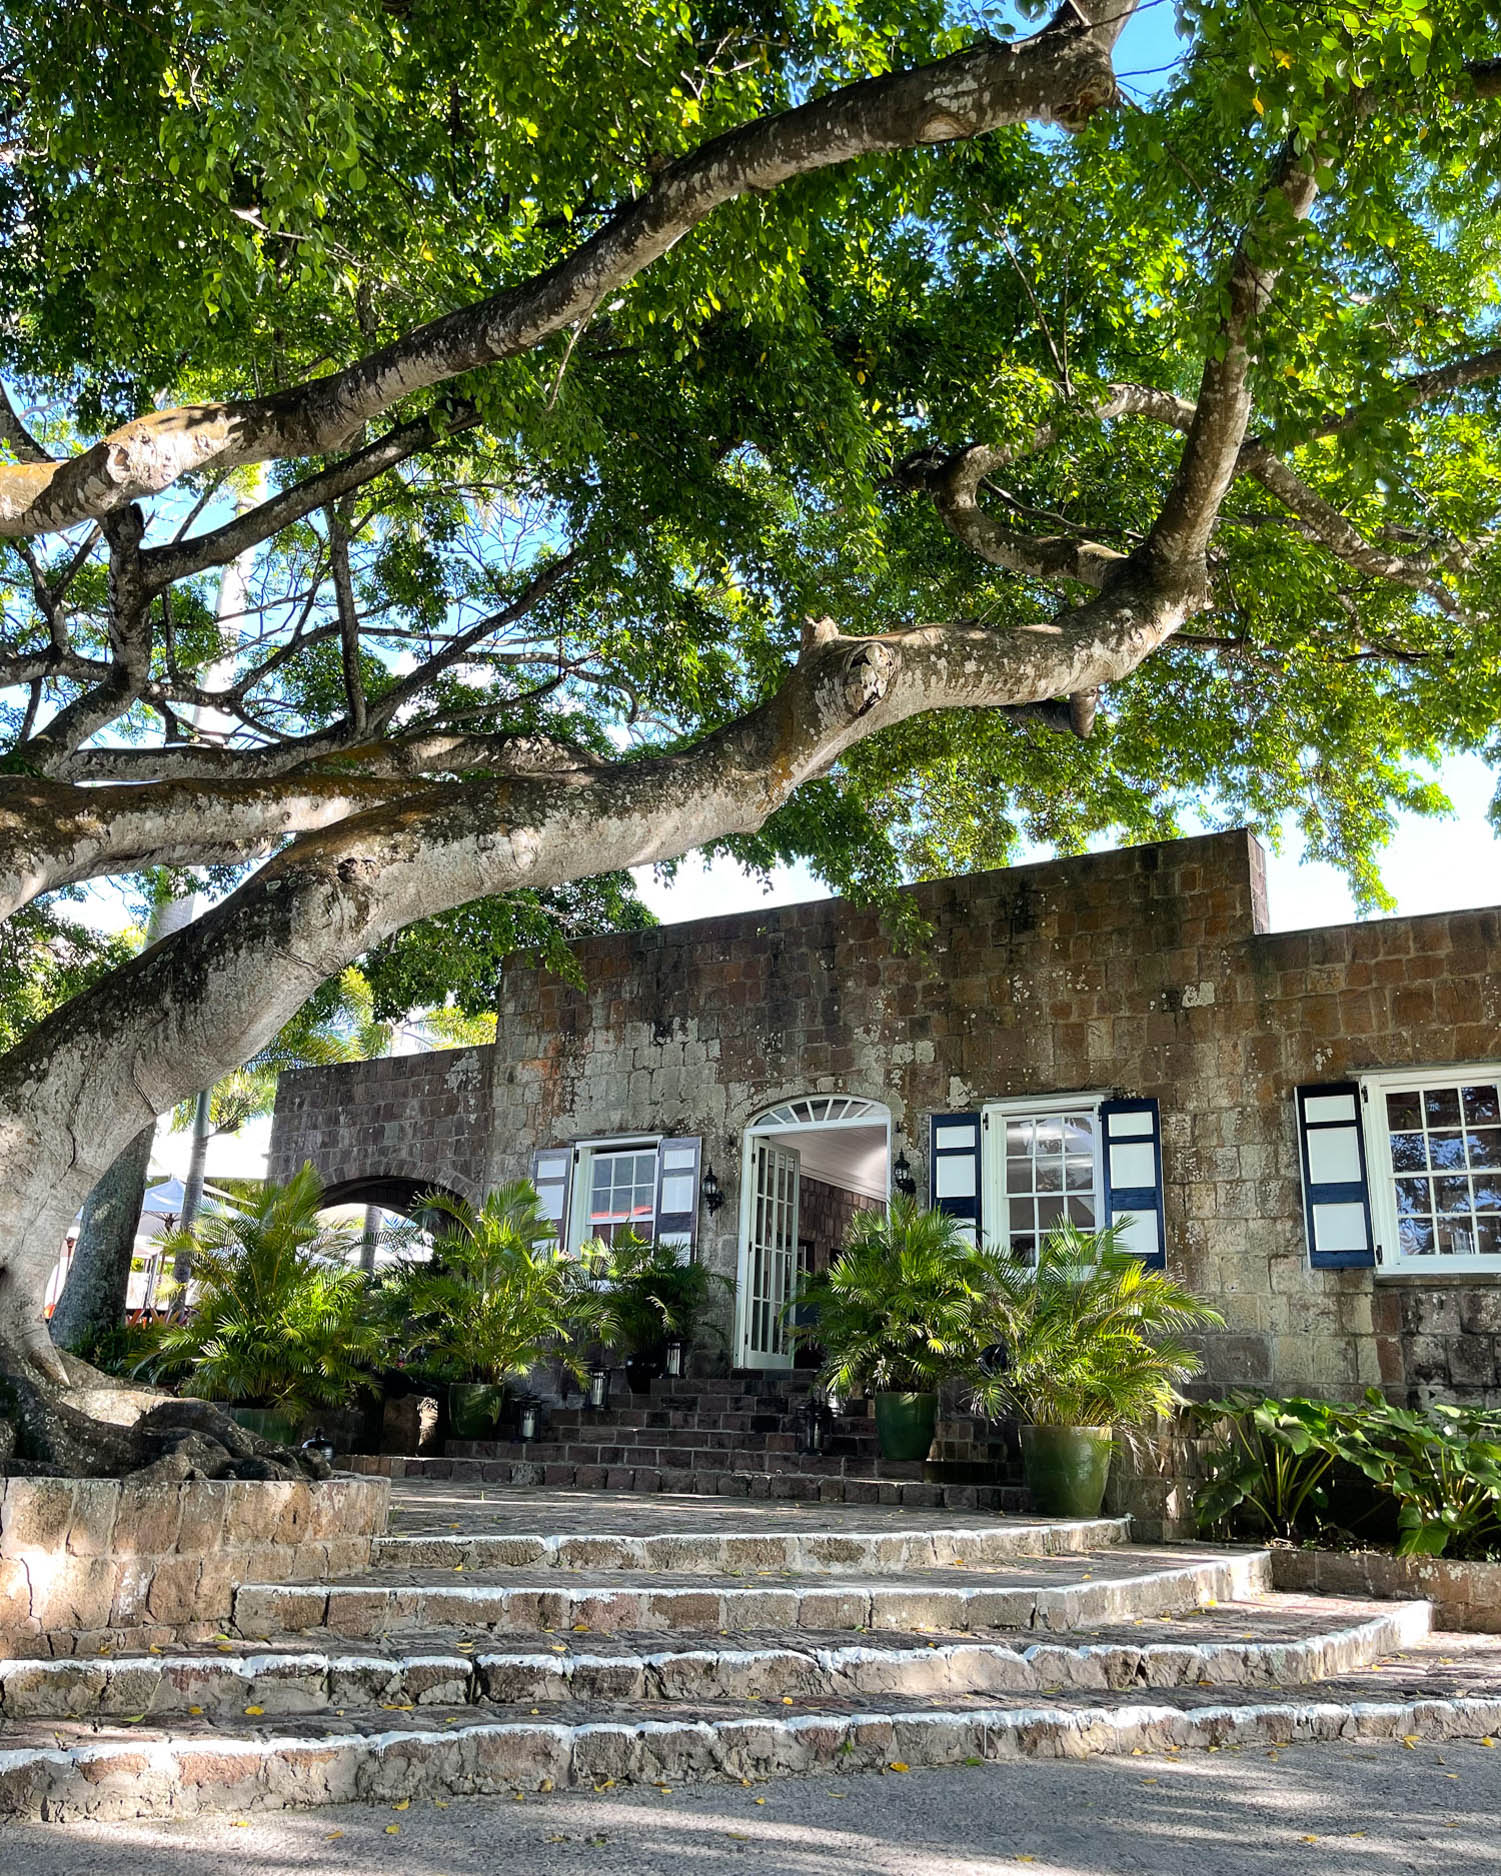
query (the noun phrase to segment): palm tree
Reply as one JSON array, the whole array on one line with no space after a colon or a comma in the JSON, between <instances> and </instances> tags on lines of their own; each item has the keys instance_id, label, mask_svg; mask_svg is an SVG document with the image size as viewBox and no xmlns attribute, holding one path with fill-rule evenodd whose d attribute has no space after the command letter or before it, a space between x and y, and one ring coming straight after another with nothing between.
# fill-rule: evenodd
<instances>
[{"instance_id":1,"label":"palm tree","mask_svg":"<svg viewBox=\"0 0 1501 1876\"><path fill-rule=\"evenodd\" d=\"M601 1327L606 1317L605 1300L592 1288L590 1263L561 1249L530 1182L520 1180L491 1191L479 1208L441 1193L424 1199L425 1221L447 1220L435 1230L430 1265L409 1265L387 1281L387 1305L405 1320L406 1353L421 1353L423 1368L457 1381L476 1380L496 1387L555 1355L580 1378L584 1369L575 1344L577 1331Z\"/></svg>"},{"instance_id":2,"label":"palm tree","mask_svg":"<svg viewBox=\"0 0 1501 1876\"><path fill-rule=\"evenodd\" d=\"M284 1185L266 1184L240 1210L203 1214L190 1230L174 1234L167 1247L191 1256L195 1297L182 1314L159 1331L149 1365L159 1377L181 1380L211 1397L273 1408L289 1418L304 1419L317 1409L347 1404L358 1392L376 1388L371 1371L382 1362L387 1333L374 1312L368 1278L347 1262L357 1238L348 1228L322 1223L323 1183L307 1164Z\"/></svg>"},{"instance_id":3,"label":"palm tree","mask_svg":"<svg viewBox=\"0 0 1501 1876\"><path fill-rule=\"evenodd\" d=\"M979 1376L974 1388L975 1406L988 1415L1013 1414L1028 1425L1081 1428L1139 1425L1180 1405L1179 1387L1202 1368L1198 1355L1179 1338L1183 1330L1224 1325L1222 1316L1160 1270L1146 1267L1140 1257L1119 1248L1120 1226L1089 1234L1066 1222L1042 1243L1035 1268L1000 1260L998 1340L1004 1344L1010 1363L1003 1373Z\"/></svg>"},{"instance_id":4,"label":"palm tree","mask_svg":"<svg viewBox=\"0 0 1501 1876\"><path fill-rule=\"evenodd\" d=\"M1003 1293L1005 1260L1000 1254L974 1245L951 1215L922 1207L911 1197L894 1194L886 1210L856 1213L842 1250L829 1267L806 1283L785 1311L792 1336L824 1350L823 1384L840 1394L932 1392L946 1378L975 1372L982 1351L998 1338L997 1299Z\"/></svg>"}]
</instances>

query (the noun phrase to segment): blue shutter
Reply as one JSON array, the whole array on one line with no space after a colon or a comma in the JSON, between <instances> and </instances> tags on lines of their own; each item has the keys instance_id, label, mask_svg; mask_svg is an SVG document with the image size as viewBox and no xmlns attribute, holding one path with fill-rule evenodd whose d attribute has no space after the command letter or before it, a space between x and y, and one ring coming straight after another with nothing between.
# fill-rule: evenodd
<instances>
[{"instance_id":1,"label":"blue shutter","mask_svg":"<svg viewBox=\"0 0 1501 1876\"><path fill-rule=\"evenodd\" d=\"M657 1187L655 1211L655 1238L677 1247L682 1261L691 1261L695 1244L699 1199L700 1136L664 1139L659 1142L657 1157Z\"/></svg>"},{"instance_id":2,"label":"blue shutter","mask_svg":"<svg viewBox=\"0 0 1501 1876\"><path fill-rule=\"evenodd\" d=\"M1350 1081L1302 1085L1294 1092L1309 1263L1315 1268L1373 1267L1376 1262L1359 1084Z\"/></svg>"},{"instance_id":3,"label":"blue shutter","mask_svg":"<svg viewBox=\"0 0 1501 1876\"><path fill-rule=\"evenodd\" d=\"M1105 1224L1125 1223L1120 1247L1139 1255L1146 1267L1165 1268L1165 1231L1160 1120L1158 1102L1150 1097L1102 1101L1099 1108L1105 1176Z\"/></svg>"},{"instance_id":4,"label":"blue shutter","mask_svg":"<svg viewBox=\"0 0 1501 1876\"><path fill-rule=\"evenodd\" d=\"M534 1150L531 1161L531 1181L538 1194L541 1211L553 1222L560 1243L567 1247L569 1202L575 1161L575 1149L570 1146Z\"/></svg>"},{"instance_id":5,"label":"blue shutter","mask_svg":"<svg viewBox=\"0 0 1501 1876\"><path fill-rule=\"evenodd\" d=\"M977 1111L934 1114L930 1117L930 1205L964 1222L977 1244L981 1237L981 1114Z\"/></svg>"}]
</instances>

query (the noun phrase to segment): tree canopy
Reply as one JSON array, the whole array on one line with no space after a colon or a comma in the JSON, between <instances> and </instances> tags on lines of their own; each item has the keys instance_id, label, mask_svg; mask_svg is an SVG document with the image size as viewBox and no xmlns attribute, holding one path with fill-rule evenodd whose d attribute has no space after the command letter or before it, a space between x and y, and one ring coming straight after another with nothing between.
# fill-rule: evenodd
<instances>
[{"instance_id":1,"label":"tree canopy","mask_svg":"<svg viewBox=\"0 0 1501 1876\"><path fill-rule=\"evenodd\" d=\"M881 895L902 878L1004 862L1018 843L1163 836L1193 817L1275 829L1289 816L1378 903L1377 854L1396 810L1443 806L1423 766L1449 749L1494 752L1498 705L1497 248L1501 30L1479 0L1182 0L1170 31L1161 0L1069 0L1047 21L914 0L797 0L724 8L689 0L606 0L579 13L501 5L477 19L430 0L161 4L10 12L0 24L1 376L0 547L0 912L145 865L215 868L231 896L186 931L81 993L0 1059L0 1164L25 1164L59 1128L79 1144L63 1185L21 1181L0 1247L37 1228L153 1100L163 1108L263 1046L289 1011L353 958L373 954L430 1003L432 966L403 928L501 956L554 893L584 895L598 917L635 917L620 871L707 844L761 864L803 856L834 886ZM246 570L241 612L216 615L214 585L231 562Z\"/></svg>"}]
</instances>

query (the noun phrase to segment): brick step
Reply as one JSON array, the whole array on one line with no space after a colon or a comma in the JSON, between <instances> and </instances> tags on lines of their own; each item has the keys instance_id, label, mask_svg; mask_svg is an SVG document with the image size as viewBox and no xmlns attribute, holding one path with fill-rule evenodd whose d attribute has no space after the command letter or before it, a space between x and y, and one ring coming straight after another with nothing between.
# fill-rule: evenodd
<instances>
[{"instance_id":1,"label":"brick step","mask_svg":"<svg viewBox=\"0 0 1501 1876\"><path fill-rule=\"evenodd\" d=\"M712 1780L752 1781L771 1777L997 1761L1264 1747L1313 1741L1475 1741L1501 1733L1501 1686L1493 1662L1484 1692L1449 1692L1442 1669L1405 1668L1379 1698L1371 1674L1328 1683L1303 1695L1272 1695L1262 1688L1171 1688L1053 1695L1016 1705L999 1696L955 1710L951 1701L883 1698L857 1708L762 1708L734 1702L686 1704L667 1713L650 1703L558 1704L521 1717L477 1717L473 1706L421 1707L395 1717L385 1706L332 1716L240 1716L231 1730L203 1716L154 1727L53 1720L21 1722L0 1736L0 1814L64 1821L247 1812L355 1801L417 1804L448 1795L549 1793L625 1782L669 1786Z\"/></svg>"},{"instance_id":2,"label":"brick step","mask_svg":"<svg viewBox=\"0 0 1501 1876\"><path fill-rule=\"evenodd\" d=\"M648 1494L664 1493L737 1499L771 1499L970 1512L977 1510L1026 1515L1031 1505L1025 1488L1012 1484L958 1484L884 1476L895 1462L882 1462L878 1477L857 1477L796 1471L724 1470L725 1455L716 1454L710 1465L694 1470L677 1465L606 1465L563 1461L539 1462L532 1446L529 1458L489 1460L352 1455L339 1460L340 1467L360 1474L457 1485L535 1487Z\"/></svg>"},{"instance_id":3,"label":"brick step","mask_svg":"<svg viewBox=\"0 0 1501 1876\"><path fill-rule=\"evenodd\" d=\"M1264 1551L1119 1550L1020 1560L988 1572L959 1568L907 1572L899 1579L772 1574L748 1581L698 1577L681 1573L585 1572L540 1572L531 1580L491 1580L459 1570L410 1571L321 1584L246 1583L235 1592L234 1623L242 1634L313 1632L334 1636L372 1637L396 1629L460 1627L475 1631L800 1630L1035 1628L1062 1630L1170 1613L1265 1592L1270 1586L1270 1555Z\"/></svg>"},{"instance_id":4,"label":"brick step","mask_svg":"<svg viewBox=\"0 0 1501 1876\"><path fill-rule=\"evenodd\" d=\"M1019 1518L923 1529L774 1530L719 1532L661 1530L639 1536L598 1532L579 1532L548 1536L515 1531L431 1531L410 1535L393 1534L375 1541L371 1567L383 1570L465 1569L470 1570L652 1571L726 1575L808 1572L883 1575L957 1568L990 1569L1027 1560L1101 1552L1127 1544L1128 1519L1052 1520Z\"/></svg>"},{"instance_id":5,"label":"brick step","mask_svg":"<svg viewBox=\"0 0 1501 1876\"><path fill-rule=\"evenodd\" d=\"M918 1634L871 1633L853 1645L836 1633L786 1640L774 1634L747 1648L702 1635L664 1646L661 1635L515 1637L506 1647L442 1630L343 1650L313 1647L297 1636L220 1653L183 1648L154 1655L0 1663L0 1706L7 1720L209 1717L234 1723L252 1707L269 1716L346 1709L529 1705L537 1702L835 1700L881 1696L934 1696L1200 1686L1304 1685L1364 1668L1398 1651L1421 1647L1429 1634L1430 1604L1377 1605L1270 1596L1141 1626L1089 1631L1040 1643L1027 1631L996 1631L960 1642L935 1643Z\"/></svg>"}]
</instances>

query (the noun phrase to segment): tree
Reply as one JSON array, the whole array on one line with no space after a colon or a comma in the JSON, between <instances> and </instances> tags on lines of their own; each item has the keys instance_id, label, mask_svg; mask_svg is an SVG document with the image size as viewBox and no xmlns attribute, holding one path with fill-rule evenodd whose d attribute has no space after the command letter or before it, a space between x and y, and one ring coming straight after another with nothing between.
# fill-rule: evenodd
<instances>
[{"instance_id":1,"label":"tree","mask_svg":"<svg viewBox=\"0 0 1501 1876\"><path fill-rule=\"evenodd\" d=\"M754 862L800 852L836 884L880 895L905 874L1000 861L1021 832L1073 847L1095 832L1163 834L1190 808L1273 828L1286 812L1375 899L1374 857L1396 807L1442 808L1414 760L1488 742L1498 713L1494 277L1501 36L1473 0L1189 0L1149 82L1113 67L1135 0L1071 0L1033 32L978 35L927 0L737 7L612 0L579 14L471 20L426 0L229 4L5 19L4 328L0 531L12 553L0 672L11 698L0 909L145 864L222 868L235 889L191 928L83 991L0 1058L0 1342L57 1378L36 1314L40 1270L82 1194L143 1121L253 1055L320 983L413 925L487 899L534 909L540 894L717 843ZM206 592L217 567L256 550L232 681ZM270 493L239 513L235 478L268 464Z\"/></svg>"}]
</instances>

